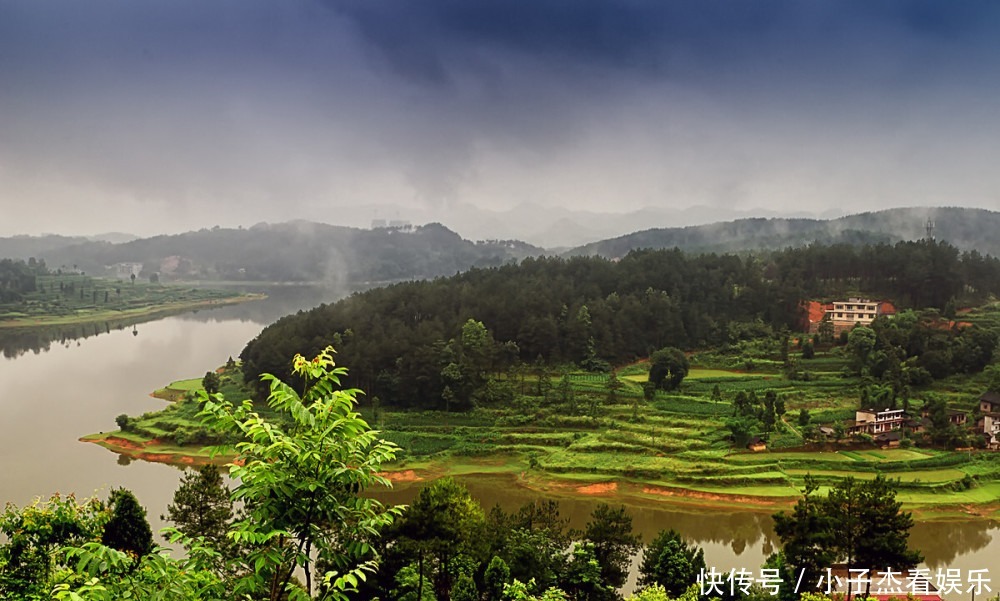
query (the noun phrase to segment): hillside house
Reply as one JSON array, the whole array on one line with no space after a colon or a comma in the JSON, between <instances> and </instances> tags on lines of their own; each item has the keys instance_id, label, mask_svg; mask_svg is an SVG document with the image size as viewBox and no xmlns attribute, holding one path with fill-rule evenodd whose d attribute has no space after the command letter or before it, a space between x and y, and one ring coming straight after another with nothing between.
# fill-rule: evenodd
<instances>
[{"instance_id":1,"label":"hillside house","mask_svg":"<svg viewBox=\"0 0 1000 601\"><path fill-rule=\"evenodd\" d=\"M821 303L814 301L807 303L807 310L809 322L809 330L812 334L818 331L820 323L825 319L829 320L833 324L835 336L843 331L847 331L858 325L869 325L877 317L881 315L895 315L896 309L891 302L857 298L851 298L843 301L835 301L831 303Z\"/></svg>"},{"instance_id":2,"label":"hillside house","mask_svg":"<svg viewBox=\"0 0 1000 601\"><path fill-rule=\"evenodd\" d=\"M988 413L1000 413L1000 393L989 391L980 396L980 412L985 414Z\"/></svg>"},{"instance_id":3,"label":"hillside house","mask_svg":"<svg viewBox=\"0 0 1000 601\"><path fill-rule=\"evenodd\" d=\"M115 272L116 277L123 279L130 279L132 275L138 277L143 268L143 263L135 262L122 262L108 267Z\"/></svg>"},{"instance_id":4,"label":"hillside house","mask_svg":"<svg viewBox=\"0 0 1000 601\"><path fill-rule=\"evenodd\" d=\"M991 449L1000 449L1000 413L985 413L977 422L976 430L983 434L987 447Z\"/></svg>"},{"instance_id":5,"label":"hillside house","mask_svg":"<svg viewBox=\"0 0 1000 601\"><path fill-rule=\"evenodd\" d=\"M910 418L902 409L888 409L880 411L873 409L862 409L856 411L856 418L846 423L846 430L848 434L867 434L872 436L892 431L901 430Z\"/></svg>"}]
</instances>

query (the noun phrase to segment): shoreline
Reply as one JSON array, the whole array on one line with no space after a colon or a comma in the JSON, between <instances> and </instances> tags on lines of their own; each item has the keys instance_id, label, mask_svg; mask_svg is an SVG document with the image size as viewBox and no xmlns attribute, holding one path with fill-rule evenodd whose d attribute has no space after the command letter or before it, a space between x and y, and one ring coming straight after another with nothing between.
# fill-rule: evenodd
<instances>
[{"instance_id":1,"label":"shoreline","mask_svg":"<svg viewBox=\"0 0 1000 601\"><path fill-rule=\"evenodd\" d=\"M531 470L521 458L506 455L478 458L454 458L450 461L404 461L390 465L382 472L398 489L415 486L443 477L475 477L511 480L510 484L551 497L598 498L640 507L667 506L689 510L719 510L764 513L791 509L801 497L800 493L785 495L756 495L749 492L728 492L662 482L637 480L597 474L574 477ZM139 460L163 463L179 467L196 467L208 464L225 465L232 460L233 454L218 454L213 457L209 448L180 447L164 445L155 439L145 440L117 431L83 436L79 441L97 444L115 453ZM903 502L903 509L912 512L917 521L972 521L985 520L1000 524L1000 501L995 500L979 503L951 499L943 502Z\"/></svg>"},{"instance_id":2,"label":"shoreline","mask_svg":"<svg viewBox=\"0 0 1000 601\"><path fill-rule=\"evenodd\" d=\"M76 326L97 323L135 319L153 319L205 308L219 307L265 299L267 295L259 293L247 293L230 297L174 302L147 307L121 310L107 310L81 314L67 315L39 316L0 320L0 330L27 330L41 328L63 326Z\"/></svg>"}]
</instances>

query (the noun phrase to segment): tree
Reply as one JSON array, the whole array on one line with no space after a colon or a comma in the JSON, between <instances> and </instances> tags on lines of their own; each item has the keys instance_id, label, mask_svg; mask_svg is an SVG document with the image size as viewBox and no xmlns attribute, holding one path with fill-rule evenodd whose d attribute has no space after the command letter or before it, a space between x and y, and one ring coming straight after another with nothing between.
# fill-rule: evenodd
<instances>
[{"instance_id":1,"label":"tree","mask_svg":"<svg viewBox=\"0 0 1000 601\"><path fill-rule=\"evenodd\" d=\"M785 558L798 574L801 569L806 571L806 581L813 581L817 574L835 561L843 561L848 569L863 568L873 572L877 569L892 569L899 571L911 568L922 560L922 555L908 547L909 531L913 524L912 514L901 511L901 502L897 501L895 487L881 473L871 480L857 482L852 478L843 479L834 486L825 499L814 494L819 485L808 476L803 498L799 501L791 514L779 513L774 515L775 531L782 541Z\"/></svg>"},{"instance_id":2,"label":"tree","mask_svg":"<svg viewBox=\"0 0 1000 601\"><path fill-rule=\"evenodd\" d=\"M392 486L381 473L381 464L394 459L396 446L379 439L355 410L357 389L338 389L347 369L336 366L330 346L310 361L297 354L292 362L292 375L301 387L301 392L271 374L262 377L271 390L267 403L278 419L268 420L257 413L249 399L237 408L217 395L206 397L202 414L206 424L228 435L237 435L242 441L236 444L237 458L230 468L231 477L238 483L230 498L246 504L246 516L233 523L228 536L235 544L252 545L242 561L251 568L232 585L236 594L262 595L271 601L302 593L291 581L298 568L305 574L305 592L311 595L314 558L328 568L323 577L322 598L345 600L345 593L356 589L358 581L374 570L378 559L369 543L402 512L399 507L389 507L361 494L372 485Z\"/></svg>"},{"instance_id":3,"label":"tree","mask_svg":"<svg viewBox=\"0 0 1000 601\"><path fill-rule=\"evenodd\" d=\"M666 347L650 355L650 365L649 380L658 388L662 388L666 390L675 390L687 375L689 370L689 361L682 351L673 347Z\"/></svg>"},{"instance_id":4,"label":"tree","mask_svg":"<svg viewBox=\"0 0 1000 601\"><path fill-rule=\"evenodd\" d=\"M399 542L399 551L407 563L416 563L418 572L417 590L423 590L424 579L432 579L437 598L447 599L453 584L454 568L461 556L478 558L482 554L483 530L486 520L481 507L470 495L468 489L451 478L442 478L425 487L390 534Z\"/></svg>"},{"instance_id":5,"label":"tree","mask_svg":"<svg viewBox=\"0 0 1000 601\"><path fill-rule=\"evenodd\" d=\"M858 374L866 374L870 367L870 359L876 345L876 335L872 328L865 326L856 326L849 332L846 350L850 360L850 364L853 371Z\"/></svg>"},{"instance_id":6,"label":"tree","mask_svg":"<svg viewBox=\"0 0 1000 601\"><path fill-rule=\"evenodd\" d=\"M815 349L813 343L808 340L803 344L801 355L803 359L808 360L814 358L815 354Z\"/></svg>"},{"instance_id":7,"label":"tree","mask_svg":"<svg viewBox=\"0 0 1000 601\"><path fill-rule=\"evenodd\" d=\"M811 417L809 412L807 408L803 407L799 411L797 420L800 427L804 427L809 424Z\"/></svg>"},{"instance_id":8,"label":"tree","mask_svg":"<svg viewBox=\"0 0 1000 601\"><path fill-rule=\"evenodd\" d=\"M479 592L472 577L463 571L458 577L450 593L450 601L479 601Z\"/></svg>"},{"instance_id":9,"label":"tree","mask_svg":"<svg viewBox=\"0 0 1000 601\"><path fill-rule=\"evenodd\" d=\"M631 517L624 506L613 508L607 504L601 503L593 512L583 534L585 539L593 544L594 556L600 566L601 578L613 588L621 587L625 581L632 556L640 547L640 537L633 533Z\"/></svg>"},{"instance_id":10,"label":"tree","mask_svg":"<svg viewBox=\"0 0 1000 601\"><path fill-rule=\"evenodd\" d=\"M891 482L880 473L874 479L862 482L859 492L862 518L865 522L864 536L857 541L856 552L857 564L866 567L871 571L884 566L893 568L904 569L912 568L923 560L922 554L908 547L909 532L914 523L912 513L901 511L902 503L896 499L896 490Z\"/></svg>"},{"instance_id":11,"label":"tree","mask_svg":"<svg viewBox=\"0 0 1000 601\"><path fill-rule=\"evenodd\" d=\"M138 559L152 552L153 548L153 541L151 528L146 518L146 511L140 504L132 492L124 488L113 489L109 501L112 508L111 518L105 526L101 541L105 546L125 552Z\"/></svg>"},{"instance_id":12,"label":"tree","mask_svg":"<svg viewBox=\"0 0 1000 601\"><path fill-rule=\"evenodd\" d=\"M219 392L221 380L218 374L213 371L207 371L202 380L202 386L208 395L213 395Z\"/></svg>"},{"instance_id":13,"label":"tree","mask_svg":"<svg viewBox=\"0 0 1000 601\"><path fill-rule=\"evenodd\" d=\"M609 601L616 598L615 590L616 586L607 580L604 574L604 568L597 556L596 545L589 541L583 541L575 546L566 570L561 579L561 588L567 592L571 599L582 601Z\"/></svg>"},{"instance_id":14,"label":"tree","mask_svg":"<svg viewBox=\"0 0 1000 601\"><path fill-rule=\"evenodd\" d=\"M57 494L46 500L39 499L22 509L9 504L0 515L0 532L6 541L0 548L0 597L7 599L46 599L52 587L52 579L58 568L66 566L57 551L62 547L98 540L110 515L103 503L94 498L81 502L71 495L64 497Z\"/></svg>"},{"instance_id":15,"label":"tree","mask_svg":"<svg viewBox=\"0 0 1000 601\"><path fill-rule=\"evenodd\" d=\"M484 573L483 577L487 601L501 601L505 587L510 581L510 569L501 557L494 556L490 561Z\"/></svg>"},{"instance_id":16,"label":"tree","mask_svg":"<svg viewBox=\"0 0 1000 601\"><path fill-rule=\"evenodd\" d=\"M706 567L703 550L695 546L688 546L677 531L672 529L661 531L644 551L642 562L639 569L639 586L662 585L669 595L676 598L683 594L692 584L696 583L699 576Z\"/></svg>"},{"instance_id":17,"label":"tree","mask_svg":"<svg viewBox=\"0 0 1000 601\"><path fill-rule=\"evenodd\" d=\"M131 419L128 415L123 413L116 416L115 420L116 424L120 430L124 431L128 430L131 424Z\"/></svg>"},{"instance_id":18,"label":"tree","mask_svg":"<svg viewBox=\"0 0 1000 601\"><path fill-rule=\"evenodd\" d=\"M192 538L203 537L208 545L222 553L229 545L226 535L233 517L233 504L230 498L230 493L216 467L212 465L206 465L196 471L187 471L173 497L173 503L168 506L166 519L174 523L179 531Z\"/></svg>"},{"instance_id":19,"label":"tree","mask_svg":"<svg viewBox=\"0 0 1000 601\"><path fill-rule=\"evenodd\" d=\"M818 337L821 342L832 343L834 339L834 334L835 328L829 313L827 311L818 325L817 332Z\"/></svg>"},{"instance_id":20,"label":"tree","mask_svg":"<svg viewBox=\"0 0 1000 601\"><path fill-rule=\"evenodd\" d=\"M812 477L806 476L803 496L796 504L791 513L781 512L773 515L775 532L781 541L785 558L796 574L803 574L803 582L817 582L823 570L831 566L836 557L834 546L835 538L834 527L828 514L823 499L815 493L819 486Z\"/></svg>"}]
</instances>

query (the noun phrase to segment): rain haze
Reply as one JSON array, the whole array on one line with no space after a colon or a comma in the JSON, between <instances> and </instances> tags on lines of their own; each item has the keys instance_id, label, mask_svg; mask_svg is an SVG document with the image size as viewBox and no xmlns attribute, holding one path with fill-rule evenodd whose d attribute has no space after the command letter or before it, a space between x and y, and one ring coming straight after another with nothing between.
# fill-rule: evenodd
<instances>
[{"instance_id":1,"label":"rain haze","mask_svg":"<svg viewBox=\"0 0 1000 601\"><path fill-rule=\"evenodd\" d=\"M365 0L278 2L260 0L4 1L0 13L0 235L124 231L140 235L298 219L363 226L378 217L441 222L466 236L482 236L484 220L528 236L537 225L523 216L658 210L661 227L753 215L833 216L887 207L951 205L998 209L1000 124L1000 5L988 2L699 2L547 0L533 2Z\"/></svg>"}]
</instances>

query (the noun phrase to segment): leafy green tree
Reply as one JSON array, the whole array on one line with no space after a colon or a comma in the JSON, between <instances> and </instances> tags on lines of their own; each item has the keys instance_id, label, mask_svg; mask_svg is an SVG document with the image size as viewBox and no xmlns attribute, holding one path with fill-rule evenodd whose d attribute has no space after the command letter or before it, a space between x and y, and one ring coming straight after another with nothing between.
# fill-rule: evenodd
<instances>
[{"instance_id":1,"label":"leafy green tree","mask_svg":"<svg viewBox=\"0 0 1000 601\"><path fill-rule=\"evenodd\" d=\"M524 504L514 515L508 515L497 506L490 511L487 527L491 552L503 559L510 570L510 577L525 582L534 581L533 590L539 590L556 585L559 574L564 571L566 560L566 551L569 547L571 539L567 531L569 519L560 517L558 501L539 501Z\"/></svg>"},{"instance_id":2,"label":"leafy green tree","mask_svg":"<svg viewBox=\"0 0 1000 601\"><path fill-rule=\"evenodd\" d=\"M841 556L847 558L850 566L861 567L873 572L877 569L892 568L898 570L905 570L913 567L923 560L922 554L908 547L909 532L914 523L911 513L901 511L902 503L896 499L895 486L880 473L874 479L855 483L848 477L832 489L828 497L831 512L835 521L843 518L838 528L841 533L847 532L851 525L849 512L855 512L858 518L857 527L858 536L839 536ZM865 591L866 598L870 592L870 582Z\"/></svg>"},{"instance_id":3,"label":"leafy green tree","mask_svg":"<svg viewBox=\"0 0 1000 601\"><path fill-rule=\"evenodd\" d=\"M123 488L112 490L109 501L111 508L111 517L105 526L101 541L105 546L128 553L137 558L147 555L153 551L153 541L151 528L146 518L146 511L140 504L132 492Z\"/></svg>"},{"instance_id":4,"label":"leafy green tree","mask_svg":"<svg viewBox=\"0 0 1000 601\"><path fill-rule=\"evenodd\" d=\"M623 505L616 508L602 502L593 512L583 534L584 539L593 544L594 555L599 565L603 581L613 588L621 587L625 581L632 557L640 547L640 537L633 532L631 516Z\"/></svg>"},{"instance_id":5,"label":"leafy green tree","mask_svg":"<svg viewBox=\"0 0 1000 601\"><path fill-rule=\"evenodd\" d=\"M797 421L800 427L804 427L810 423L811 417L809 412L807 408L804 407L799 410Z\"/></svg>"},{"instance_id":6,"label":"leafy green tree","mask_svg":"<svg viewBox=\"0 0 1000 601\"><path fill-rule=\"evenodd\" d=\"M679 387L689 370L689 363L687 358L681 350L673 347L666 347L653 353L650 357L650 365L649 380L658 388L662 388L666 390L673 390Z\"/></svg>"},{"instance_id":7,"label":"leafy green tree","mask_svg":"<svg viewBox=\"0 0 1000 601\"><path fill-rule=\"evenodd\" d=\"M722 402L723 399L720 387L717 382L713 387L711 394L711 400L717 403Z\"/></svg>"},{"instance_id":8,"label":"leafy green tree","mask_svg":"<svg viewBox=\"0 0 1000 601\"><path fill-rule=\"evenodd\" d=\"M213 371L207 371L202 380L202 386L208 395L212 395L218 393L221 385L221 380L218 374Z\"/></svg>"},{"instance_id":9,"label":"leafy green tree","mask_svg":"<svg viewBox=\"0 0 1000 601\"><path fill-rule=\"evenodd\" d=\"M510 569L501 557L494 556L490 561L483 575L486 597L487 601L502 601L504 588L510 583Z\"/></svg>"},{"instance_id":10,"label":"leafy green tree","mask_svg":"<svg viewBox=\"0 0 1000 601\"><path fill-rule=\"evenodd\" d=\"M813 478L807 476L802 496L790 513L782 512L773 515L775 532L781 541L784 555L796 574L802 574L805 582L817 582L822 572L831 565L836 558L834 525L826 509L825 500L816 494L818 485Z\"/></svg>"},{"instance_id":11,"label":"leafy green tree","mask_svg":"<svg viewBox=\"0 0 1000 601\"><path fill-rule=\"evenodd\" d=\"M188 548L188 552L183 559L173 559L166 549L137 558L129 553L110 548L99 543L91 542L65 549L66 560L75 570L67 581L56 583L50 596L43 597L61 601L119 601L123 599L142 599L170 601L194 600L201 601L230 601L234 597L225 582L210 568L219 561L215 552L200 546L196 542L184 540L184 536L174 530L170 540Z\"/></svg>"},{"instance_id":12,"label":"leafy green tree","mask_svg":"<svg viewBox=\"0 0 1000 601\"><path fill-rule=\"evenodd\" d=\"M576 545L573 550L565 572L560 579L560 588L564 590L573 601L610 601L617 598L615 591L616 586L608 581L605 577L603 567L598 558L595 544L589 541L585 541Z\"/></svg>"},{"instance_id":13,"label":"leafy green tree","mask_svg":"<svg viewBox=\"0 0 1000 601\"><path fill-rule=\"evenodd\" d=\"M218 469L212 465L206 465L196 471L187 471L182 478L180 485L173 495L173 503L168 506L166 519L172 522L178 530L191 538L203 537L207 545L222 553L230 546L226 536L233 518L233 505L230 494Z\"/></svg>"},{"instance_id":14,"label":"leafy green tree","mask_svg":"<svg viewBox=\"0 0 1000 601\"><path fill-rule=\"evenodd\" d=\"M0 516L0 532L6 541L0 547L0 599L46 599L53 586L53 578L58 569L65 566L65 559L57 552L61 547L81 544L99 539L110 514L105 506L95 498L81 502L71 495L64 497L57 494L46 500L36 499L31 505L21 508L8 504Z\"/></svg>"},{"instance_id":15,"label":"leafy green tree","mask_svg":"<svg viewBox=\"0 0 1000 601\"><path fill-rule=\"evenodd\" d=\"M815 348L813 344L809 339L803 345L801 355L803 359L808 360L814 358L815 354Z\"/></svg>"},{"instance_id":16,"label":"leafy green tree","mask_svg":"<svg viewBox=\"0 0 1000 601\"><path fill-rule=\"evenodd\" d=\"M607 394L606 399L607 404L612 405L617 403L618 399L618 393L624 386L620 379L619 379L614 371L609 376L606 385Z\"/></svg>"},{"instance_id":17,"label":"leafy green tree","mask_svg":"<svg viewBox=\"0 0 1000 601\"><path fill-rule=\"evenodd\" d=\"M833 342L835 328L829 313L825 313L819 324L817 330L818 337L820 341L828 344Z\"/></svg>"},{"instance_id":18,"label":"leafy green tree","mask_svg":"<svg viewBox=\"0 0 1000 601\"><path fill-rule=\"evenodd\" d=\"M131 424L131 420L129 416L123 413L116 416L115 421L120 430L124 431L128 431Z\"/></svg>"},{"instance_id":19,"label":"leafy green tree","mask_svg":"<svg viewBox=\"0 0 1000 601\"><path fill-rule=\"evenodd\" d=\"M849 332L846 350L850 360L851 369L858 374L863 374L868 372L871 366L871 358L876 345L876 335L872 328L865 326L856 326Z\"/></svg>"},{"instance_id":20,"label":"leafy green tree","mask_svg":"<svg viewBox=\"0 0 1000 601\"><path fill-rule=\"evenodd\" d=\"M807 477L804 494L790 514L783 512L774 515L775 531L781 540L787 564L794 568L795 574L804 569L806 581L818 576L819 572L838 560L844 562L849 569L862 568L870 570L890 568L898 571L911 568L922 560L922 555L908 547L908 535L913 523L912 514L901 511L901 502L897 501L895 487L880 473L872 480L856 481L852 478L843 479L834 486L825 499L815 494L818 486L814 479Z\"/></svg>"},{"instance_id":21,"label":"leafy green tree","mask_svg":"<svg viewBox=\"0 0 1000 601\"><path fill-rule=\"evenodd\" d=\"M248 400L237 408L217 395L206 400L202 414L207 424L222 432L236 434L242 439L236 446L238 457L229 470L237 485L230 498L246 504L245 517L234 522L228 535L234 543L251 547L242 561L252 568L232 584L235 595L262 595L271 601L311 594L314 557L330 569L324 574L320 598L342 600L378 563L370 542L402 512L399 507L387 507L362 493L371 486L392 486L381 473L381 465L395 458L395 446L380 439L355 410L357 390L338 388L346 370L336 366L330 346L310 361L296 354L291 373L302 386L301 393L271 374L262 377L271 390L267 403L280 421L263 418ZM292 584L293 575L300 568L305 576L305 591Z\"/></svg>"},{"instance_id":22,"label":"leafy green tree","mask_svg":"<svg viewBox=\"0 0 1000 601\"><path fill-rule=\"evenodd\" d=\"M469 574L463 572L458 577L450 592L450 601L479 601L479 593L474 580Z\"/></svg>"},{"instance_id":23,"label":"leafy green tree","mask_svg":"<svg viewBox=\"0 0 1000 601\"><path fill-rule=\"evenodd\" d=\"M639 571L639 586L660 585L673 597L681 596L691 585L696 583L699 576L706 567L703 550L695 546L686 544L677 531L672 529L661 531L645 549Z\"/></svg>"},{"instance_id":24,"label":"leafy green tree","mask_svg":"<svg viewBox=\"0 0 1000 601\"><path fill-rule=\"evenodd\" d=\"M483 550L485 516L480 506L471 496L466 488L451 478L444 478L434 482L423 489L390 535L399 542L399 553L403 553L408 563L416 564L418 575L417 590L422 590L424 579L432 580L437 598L447 599L452 587L455 566L461 557L470 557L480 561Z\"/></svg>"}]
</instances>

